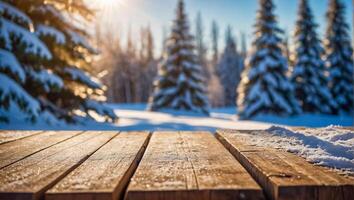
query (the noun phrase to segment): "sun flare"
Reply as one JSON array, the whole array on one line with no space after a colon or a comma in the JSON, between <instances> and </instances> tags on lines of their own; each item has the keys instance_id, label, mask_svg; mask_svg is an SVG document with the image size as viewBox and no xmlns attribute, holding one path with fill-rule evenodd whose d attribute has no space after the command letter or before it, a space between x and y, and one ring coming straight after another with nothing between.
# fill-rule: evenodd
<instances>
[{"instance_id":1,"label":"sun flare","mask_svg":"<svg viewBox=\"0 0 354 200\"><path fill-rule=\"evenodd\" d=\"M96 5L98 9L103 10L109 9L116 8L122 5L123 4L123 0L93 0Z\"/></svg>"}]
</instances>

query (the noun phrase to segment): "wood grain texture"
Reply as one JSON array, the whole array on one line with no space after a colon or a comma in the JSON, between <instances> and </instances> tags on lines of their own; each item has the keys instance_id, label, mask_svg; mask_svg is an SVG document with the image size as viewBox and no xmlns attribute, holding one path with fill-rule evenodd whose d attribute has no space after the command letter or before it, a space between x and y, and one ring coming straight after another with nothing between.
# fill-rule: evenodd
<instances>
[{"instance_id":1,"label":"wood grain texture","mask_svg":"<svg viewBox=\"0 0 354 200\"><path fill-rule=\"evenodd\" d=\"M1 169L18 161L39 151L47 148L51 146L75 136L81 132L55 131L48 131L28 137L18 140L0 145L0 169Z\"/></svg>"},{"instance_id":2,"label":"wood grain texture","mask_svg":"<svg viewBox=\"0 0 354 200\"><path fill-rule=\"evenodd\" d=\"M262 199L263 195L262 190L246 171L233 157L210 133L204 132L155 132L152 136L146 151L128 187L126 195L126 200L142 200L146 199L151 200L180 199L207 200L242 199Z\"/></svg>"},{"instance_id":3,"label":"wood grain texture","mask_svg":"<svg viewBox=\"0 0 354 200\"><path fill-rule=\"evenodd\" d=\"M30 156L22 160L0 170L0 200L23 199L39 199L43 196L45 191L51 187L79 165L98 149L118 134L115 132L86 132L84 133L72 138Z\"/></svg>"},{"instance_id":4,"label":"wood grain texture","mask_svg":"<svg viewBox=\"0 0 354 200\"><path fill-rule=\"evenodd\" d=\"M0 131L0 145L6 143L20 139L28 137L41 133L41 131Z\"/></svg>"},{"instance_id":5,"label":"wood grain texture","mask_svg":"<svg viewBox=\"0 0 354 200\"><path fill-rule=\"evenodd\" d=\"M249 134L256 134L265 136L270 135L261 131L241 131L219 130L215 135L219 140L241 163L263 188L268 198L276 200L304 200L308 199L319 200L348 200L353 198L354 190L354 182L350 180L324 168L312 165L305 160L293 154L279 150L263 147L256 147L250 143L251 138Z\"/></svg>"},{"instance_id":6,"label":"wood grain texture","mask_svg":"<svg viewBox=\"0 0 354 200\"><path fill-rule=\"evenodd\" d=\"M147 132L133 132L127 133L123 132L106 144L96 152L81 165L73 171L46 193L46 200L87 200L91 199L98 200L116 200L122 197L130 179L134 172L142 156L147 145L150 134Z\"/></svg>"}]
</instances>

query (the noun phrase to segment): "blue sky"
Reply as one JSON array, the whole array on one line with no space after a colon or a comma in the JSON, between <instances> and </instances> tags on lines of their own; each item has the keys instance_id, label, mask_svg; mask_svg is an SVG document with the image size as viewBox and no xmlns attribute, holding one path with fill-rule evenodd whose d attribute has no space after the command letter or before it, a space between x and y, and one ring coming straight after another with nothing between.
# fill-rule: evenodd
<instances>
[{"instance_id":1,"label":"blue sky","mask_svg":"<svg viewBox=\"0 0 354 200\"><path fill-rule=\"evenodd\" d=\"M121 2L108 6L101 6L103 12L99 13L99 17L103 22L103 26L114 34L119 34L124 36L130 27L136 38L139 34L137 30L143 25L150 24L154 33L157 47L160 48L163 26L167 29L171 26L171 21L174 17L174 12L177 0L99 0L102 1L114 1ZM258 0L185 0L189 19L194 26L195 19L198 12L202 13L205 29L206 41L208 42L210 30L210 25L213 19L219 23L222 35L227 25L231 25L237 37L242 30L247 34L248 42L251 42L253 29L252 27L255 22L255 15L258 8ZM293 30L297 14L298 0L273 0L277 7L275 12L278 17L280 27L287 30L291 34ZM325 19L325 15L327 8L328 0L309 0L311 7L315 14L316 22L320 25L318 33L322 36L326 27ZM342 0L347 5L346 16L352 30L353 18L353 7L352 0Z\"/></svg>"}]
</instances>

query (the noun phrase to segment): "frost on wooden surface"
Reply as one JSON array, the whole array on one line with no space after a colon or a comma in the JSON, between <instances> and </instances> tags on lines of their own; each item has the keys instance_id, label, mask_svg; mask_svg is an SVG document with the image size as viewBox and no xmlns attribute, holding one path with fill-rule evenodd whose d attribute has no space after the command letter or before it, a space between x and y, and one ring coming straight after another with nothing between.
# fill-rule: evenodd
<instances>
[{"instance_id":1,"label":"frost on wooden surface","mask_svg":"<svg viewBox=\"0 0 354 200\"><path fill-rule=\"evenodd\" d=\"M253 131L247 135L249 139L248 142L252 145L263 147L268 147L280 149L283 149L289 152L294 153L304 158L310 162L315 164L343 170L346 174L354 174L354 131L345 129L339 127L331 126L325 128L313 129L309 128L305 129L292 129L274 126L264 131Z\"/></svg>"}]
</instances>

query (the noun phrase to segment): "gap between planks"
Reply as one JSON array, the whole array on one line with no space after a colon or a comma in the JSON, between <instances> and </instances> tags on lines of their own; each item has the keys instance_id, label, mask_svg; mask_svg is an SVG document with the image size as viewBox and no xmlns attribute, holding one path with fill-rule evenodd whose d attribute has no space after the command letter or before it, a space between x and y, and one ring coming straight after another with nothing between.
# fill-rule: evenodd
<instances>
[{"instance_id":1,"label":"gap between planks","mask_svg":"<svg viewBox=\"0 0 354 200\"><path fill-rule=\"evenodd\" d=\"M15 163L28 157L34 154L61 143L66 141L83 133L84 132L70 131L46 131L48 132L43 132L36 134L23 138L9 142L0 145L0 170Z\"/></svg>"},{"instance_id":2,"label":"gap between planks","mask_svg":"<svg viewBox=\"0 0 354 200\"><path fill-rule=\"evenodd\" d=\"M98 200L123 199L126 188L138 165L142 157L149 142L151 136L151 132L121 132L120 134L111 140L100 149L93 154L88 159L59 182L51 189L46 194L46 200L80 200L93 199ZM100 170L95 172L96 167Z\"/></svg>"},{"instance_id":3,"label":"gap between planks","mask_svg":"<svg viewBox=\"0 0 354 200\"><path fill-rule=\"evenodd\" d=\"M26 138L42 133L44 132L42 131L7 131L3 130L1 131L0 132L0 145L15 141Z\"/></svg>"},{"instance_id":4,"label":"gap between planks","mask_svg":"<svg viewBox=\"0 0 354 200\"><path fill-rule=\"evenodd\" d=\"M127 200L154 200L177 199L209 200L213 199L217 200L224 199L263 199L263 191L248 173L210 132L199 132L154 132L144 155L128 187L125 198Z\"/></svg>"}]
</instances>

